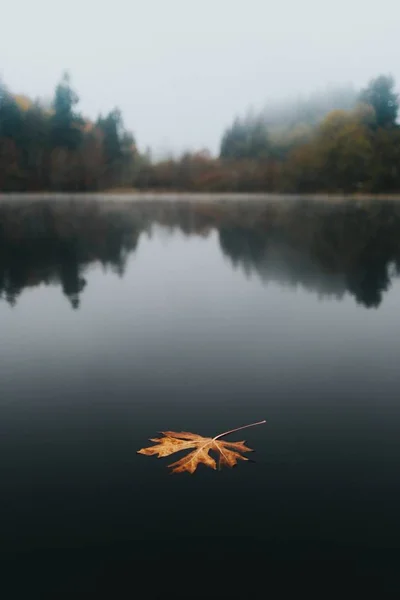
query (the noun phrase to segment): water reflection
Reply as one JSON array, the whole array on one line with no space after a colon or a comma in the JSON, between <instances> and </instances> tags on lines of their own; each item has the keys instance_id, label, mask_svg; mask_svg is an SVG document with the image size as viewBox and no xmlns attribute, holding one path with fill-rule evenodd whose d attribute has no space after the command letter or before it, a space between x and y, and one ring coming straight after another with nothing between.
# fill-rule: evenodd
<instances>
[{"instance_id":1,"label":"water reflection","mask_svg":"<svg viewBox=\"0 0 400 600\"><path fill-rule=\"evenodd\" d=\"M254 232L250 229L241 227L220 228L220 246L235 266L240 265L248 272L255 271L265 281L272 281L294 286L300 285L321 295L333 295L340 299L346 292L354 296L357 302L367 307L378 307L382 300L383 293L389 289L392 279L400 274L400 211L397 203L377 203L359 204L348 202L340 205L308 203L293 205L286 211L278 211L260 220Z\"/></svg>"},{"instance_id":2,"label":"water reflection","mask_svg":"<svg viewBox=\"0 0 400 600\"><path fill-rule=\"evenodd\" d=\"M42 284L59 285L74 309L79 307L81 296L87 284L87 271L91 264L99 263L123 277L128 255L135 252L141 232L150 232L152 225L157 224L173 229L177 228L186 235L207 235L212 230L218 231L220 249L233 267L242 269L247 275L254 274L264 282L273 282L286 286L300 286L321 296L332 296L340 299L346 294L351 294L359 304L369 308L379 306L393 279L400 275L400 203L384 201L368 202L277 201L265 203L255 202L137 202L93 201L79 199L62 202L3 202L0 206L0 296L13 306L24 289Z\"/></svg>"},{"instance_id":3,"label":"water reflection","mask_svg":"<svg viewBox=\"0 0 400 600\"><path fill-rule=\"evenodd\" d=\"M127 256L136 247L139 234L132 223L125 223L118 212L107 214L94 203L82 202L59 205L47 203L40 203L32 205L18 204L0 205L0 295L13 307L16 303L18 297L24 289L42 284L59 284L74 309L79 308L80 296L87 284L84 274L89 265L97 261L122 276L124 272Z\"/></svg>"}]
</instances>

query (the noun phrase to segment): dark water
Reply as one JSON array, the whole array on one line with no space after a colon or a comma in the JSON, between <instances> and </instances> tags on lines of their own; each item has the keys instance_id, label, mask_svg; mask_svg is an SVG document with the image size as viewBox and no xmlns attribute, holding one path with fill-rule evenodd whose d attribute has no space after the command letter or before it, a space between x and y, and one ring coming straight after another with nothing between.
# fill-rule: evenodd
<instances>
[{"instance_id":1,"label":"dark water","mask_svg":"<svg viewBox=\"0 0 400 600\"><path fill-rule=\"evenodd\" d=\"M394 591L400 551L400 203L328 204L321 202L249 203L101 203L74 201L0 204L0 486L2 564L10 586L4 598L41 597L41 589L51 590L53 597L94 597L106 589L110 598L158 597L162 590L176 597L203 596L211 576L216 578L211 597L283 597L283 591L297 595L315 585L324 593L335 584L345 591L352 582L358 590L377 584L379 591ZM267 423L244 432L249 445L256 450L253 461L217 473L201 466L195 474L170 475L166 466L170 461L135 454L157 431L169 429L211 435L263 418Z\"/></svg>"}]
</instances>

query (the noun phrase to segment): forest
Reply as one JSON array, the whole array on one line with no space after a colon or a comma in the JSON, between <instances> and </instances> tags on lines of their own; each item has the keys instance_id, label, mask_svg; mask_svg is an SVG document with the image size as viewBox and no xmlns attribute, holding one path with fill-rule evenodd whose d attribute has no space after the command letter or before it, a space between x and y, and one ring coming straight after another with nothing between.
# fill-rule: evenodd
<instances>
[{"instance_id":1,"label":"forest","mask_svg":"<svg viewBox=\"0 0 400 600\"><path fill-rule=\"evenodd\" d=\"M0 192L49 191L83 192L121 189L163 191L317 193L348 193L367 194L400 192L400 127L397 121L399 102L394 79L389 75L381 75L371 80L365 88L358 91L344 88L271 107L239 117L222 133L219 155L214 157L209 151L186 152L180 156L154 161L149 154L137 148L134 135L125 128L120 110L116 108L92 121L84 118L78 109L79 99L68 74L64 75L55 90L53 101L47 103L14 93L0 82Z\"/></svg>"}]
</instances>

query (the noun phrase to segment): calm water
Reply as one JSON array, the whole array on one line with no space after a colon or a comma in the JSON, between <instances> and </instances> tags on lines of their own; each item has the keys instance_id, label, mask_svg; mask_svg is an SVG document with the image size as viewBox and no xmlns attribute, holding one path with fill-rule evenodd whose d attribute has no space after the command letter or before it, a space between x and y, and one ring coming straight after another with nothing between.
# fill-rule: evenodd
<instances>
[{"instance_id":1,"label":"calm water","mask_svg":"<svg viewBox=\"0 0 400 600\"><path fill-rule=\"evenodd\" d=\"M65 200L56 202L0 203L0 404L1 546L5 570L14 582L7 599L17 597L18 585L34 592L47 586L56 598L79 591L90 597L109 584L116 598L158 597L157 587L184 590L183 576L188 578L192 598L210 573L217 573L227 593L270 594L271 582L301 591L300 577L308 572L315 583L330 587L332 580L369 586L373 580L391 589L400 549L400 203L329 204L303 201L261 203L119 203ZM201 466L194 475L169 475L166 465L173 460L144 457L135 452L160 430L188 430L209 436L263 418L268 424L244 432L249 445L256 450L253 462L216 473Z\"/></svg>"}]
</instances>

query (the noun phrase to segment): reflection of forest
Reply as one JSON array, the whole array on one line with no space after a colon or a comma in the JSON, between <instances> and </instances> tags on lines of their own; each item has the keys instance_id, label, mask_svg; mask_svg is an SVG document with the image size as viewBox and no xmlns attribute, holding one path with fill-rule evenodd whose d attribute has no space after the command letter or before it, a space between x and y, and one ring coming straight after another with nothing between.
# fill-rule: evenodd
<instances>
[{"instance_id":1,"label":"reflection of forest","mask_svg":"<svg viewBox=\"0 0 400 600\"><path fill-rule=\"evenodd\" d=\"M240 266L247 274L254 273L266 282L274 281L284 285L302 286L321 295L333 295L339 298L348 292L366 307L378 306L392 279L400 274L400 202L325 203L321 201L221 202L118 202L80 200L64 201L0 203L0 295L13 305L24 288L41 284L59 284L74 308L78 308L80 295L86 285L85 272L90 265L98 263L123 276L128 255L136 249L140 233L155 224L178 229L188 235L206 235L212 229L218 230L221 249L234 266Z\"/></svg>"},{"instance_id":2,"label":"reflection of forest","mask_svg":"<svg viewBox=\"0 0 400 600\"><path fill-rule=\"evenodd\" d=\"M220 229L220 243L223 251L235 266L240 265L247 273L256 272L264 282L273 281L292 286L301 286L322 295L333 295L340 299L346 292L352 294L357 302L367 307L377 307L381 303L383 294L390 286L392 279L400 274L400 205L394 202L356 203L352 202L339 204L303 203L292 204L286 211L278 207L258 219L257 233L247 227L239 226Z\"/></svg>"},{"instance_id":3,"label":"reflection of forest","mask_svg":"<svg viewBox=\"0 0 400 600\"><path fill-rule=\"evenodd\" d=\"M139 233L123 220L117 213L110 215L103 214L95 204L81 203L55 203L0 205L0 297L4 297L11 305L15 304L18 296L24 288L41 284L61 284L63 292L69 299L73 308L79 307L80 295L86 284L84 272L89 265L96 261L121 275L123 274L128 253L136 248Z\"/></svg>"}]
</instances>

